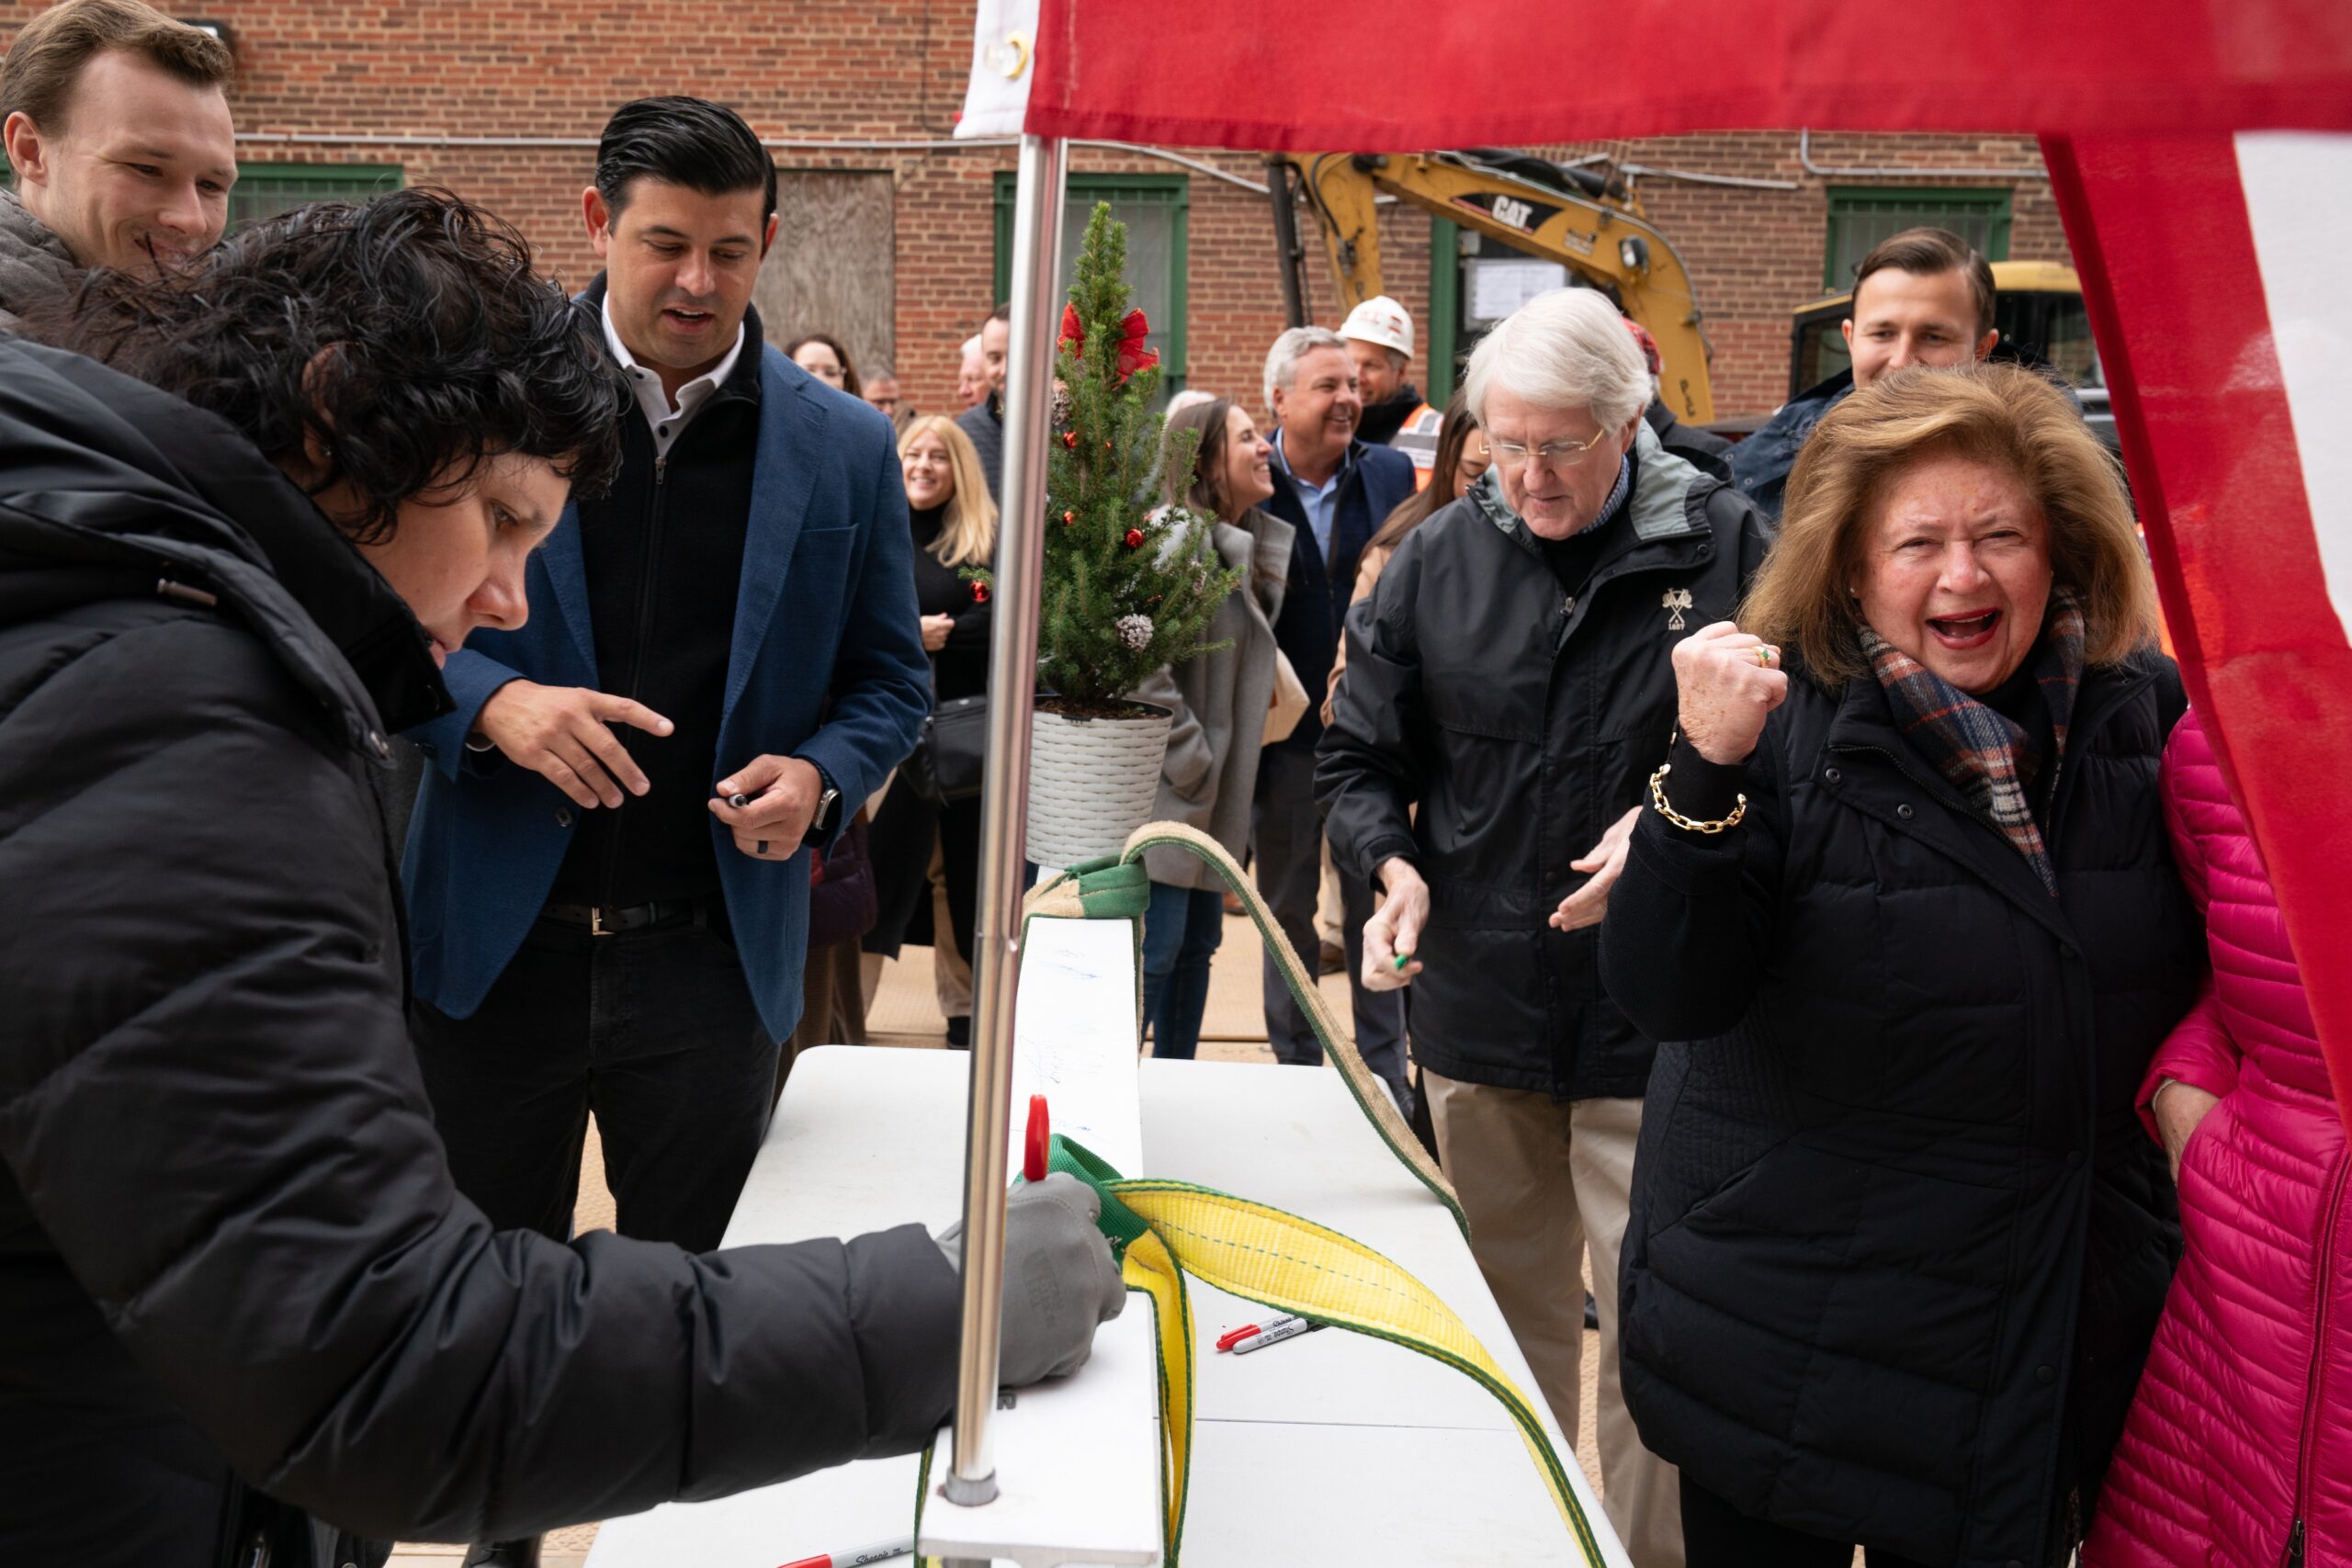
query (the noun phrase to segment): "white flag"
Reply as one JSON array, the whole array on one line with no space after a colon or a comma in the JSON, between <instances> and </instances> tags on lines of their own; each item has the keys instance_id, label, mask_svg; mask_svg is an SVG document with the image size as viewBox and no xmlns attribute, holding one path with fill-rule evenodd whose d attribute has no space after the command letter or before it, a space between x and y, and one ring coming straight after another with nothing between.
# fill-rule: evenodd
<instances>
[{"instance_id":1,"label":"white flag","mask_svg":"<svg viewBox=\"0 0 2352 1568\"><path fill-rule=\"evenodd\" d=\"M1022 134L1032 78L1039 0L979 0L976 19L973 58L964 107L954 132L957 138L1017 136Z\"/></svg>"}]
</instances>

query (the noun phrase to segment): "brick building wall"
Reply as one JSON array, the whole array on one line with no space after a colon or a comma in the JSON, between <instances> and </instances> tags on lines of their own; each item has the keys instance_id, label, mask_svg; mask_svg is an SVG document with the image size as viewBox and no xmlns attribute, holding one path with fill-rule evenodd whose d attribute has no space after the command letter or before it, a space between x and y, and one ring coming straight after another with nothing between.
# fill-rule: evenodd
<instances>
[{"instance_id":1,"label":"brick building wall","mask_svg":"<svg viewBox=\"0 0 2352 1568\"><path fill-rule=\"evenodd\" d=\"M1764 132L1720 132L1541 149L1556 159L1602 153L1624 164L1747 180L1787 182L1789 190L1726 186L1656 174L1638 179L1637 187L1650 220L1674 241L1695 281L1714 353L1712 366L1719 413L1732 415L1769 411L1787 396L1791 310L1821 297L1831 187L2008 189L2011 221L2008 259L2067 261L2070 255L2046 178L1941 174L1938 170L2040 172L2042 164L2031 135L1820 134L1812 137L1809 156L1817 168L1902 168L1902 175L1823 177L1804 168L1797 131Z\"/></svg>"},{"instance_id":2,"label":"brick building wall","mask_svg":"<svg viewBox=\"0 0 2352 1568\"><path fill-rule=\"evenodd\" d=\"M245 158L254 163L398 165L405 184L441 184L506 215L530 237L550 273L576 286L595 269L580 221L579 193L591 178L594 139L613 105L645 93L684 91L729 102L774 143L782 167L887 173L895 191L895 362L908 394L924 410L952 409L957 347L986 314L995 285L995 179L1014 162L1010 147L805 148L790 141L944 141L961 100L972 25L971 0L808 0L789 7L669 0L655 7L595 0L388 0L364 6L307 0L212 0L200 16L223 26L241 63L232 102ZM1802 166L1795 131L1713 133L1542 150L1558 157L1599 152L1648 168L1786 184L1789 189L1726 186L1650 174L1638 186L1652 220L1677 243L1695 279L1713 344L1717 411L1724 416L1769 411L1786 392L1789 310L1820 295L1831 186L1960 186L2010 190L2010 256L2063 260L2067 254L2046 183L2034 177L1955 177L1937 171L2039 169L2029 136L1820 135L1811 148L1816 164L1917 170L1897 177L1823 178ZM1071 156L1073 172L1187 175L1188 384L1257 400L1264 347L1284 323L1279 270L1265 197L1221 179L1135 153L1080 147ZM1381 231L1389 290L1412 310L1427 342L1431 221L1416 210L1385 209ZM1196 151L1188 155L1248 183L1263 183L1255 155ZM1317 254L1310 267L1316 319L1336 325L1332 285ZM0 39L42 7L37 0L0 0ZM825 321L771 321L776 340Z\"/></svg>"}]
</instances>

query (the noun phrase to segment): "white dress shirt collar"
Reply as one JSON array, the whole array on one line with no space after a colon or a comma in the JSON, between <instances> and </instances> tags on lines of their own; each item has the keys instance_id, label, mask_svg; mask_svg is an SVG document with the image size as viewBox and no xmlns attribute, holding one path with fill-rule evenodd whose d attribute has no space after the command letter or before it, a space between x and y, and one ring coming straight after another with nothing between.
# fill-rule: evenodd
<instances>
[{"instance_id":1,"label":"white dress shirt collar","mask_svg":"<svg viewBox=\"0 0 2352 1568\"><path fill-rule=\"evenodd\" d=\"M664 456L691 418L735 369L748 336L744 325L739 321L737 337L726 355L709 371L679 388L674 405L666 392L658 373L639 364L622 341L613 321L608 293L602 305L603 330L608 350L628 378L655 442L658 455Z\"/></svg>"}]
</instances>

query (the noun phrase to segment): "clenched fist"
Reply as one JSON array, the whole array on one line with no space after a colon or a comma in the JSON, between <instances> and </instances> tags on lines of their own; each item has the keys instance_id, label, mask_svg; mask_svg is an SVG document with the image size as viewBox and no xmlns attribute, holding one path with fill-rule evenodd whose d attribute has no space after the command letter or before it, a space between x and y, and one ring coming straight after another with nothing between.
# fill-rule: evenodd
<instances>
[{"instance_id":1,"label":"clenched fist","mask_svg":"<svg viewBox=\"0 0 2352 1568\"><path fill-rule=\"evenodd\" d=\"M1708 625L1676 646L1671 656L1678 683L1680 734L1708 761L1726 765L1742 764L1756 748L1769 715L1787 698L1789 677L1780 666L1779 650L1726 621Z\"/></svg>"}]
</instances>

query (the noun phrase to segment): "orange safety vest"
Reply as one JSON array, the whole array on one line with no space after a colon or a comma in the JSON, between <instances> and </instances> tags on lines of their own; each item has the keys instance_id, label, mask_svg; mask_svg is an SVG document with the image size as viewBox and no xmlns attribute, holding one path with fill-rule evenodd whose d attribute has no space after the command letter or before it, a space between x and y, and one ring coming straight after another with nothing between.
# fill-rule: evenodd
<instances>
[{"instance_id":1,"label":"orange safety vest","mask_svg":"<svg viewBox=\"0 0 2352 1568\"><path fill-rule=\"evenodd\" d=\"M1405 452L1413 462L1416 471L1416 491L1426 490L1431 479L1442 419L1442 412L1424 402L1408 416L1390 444L1393 448Z\"/></svg>"}]
</instances>

